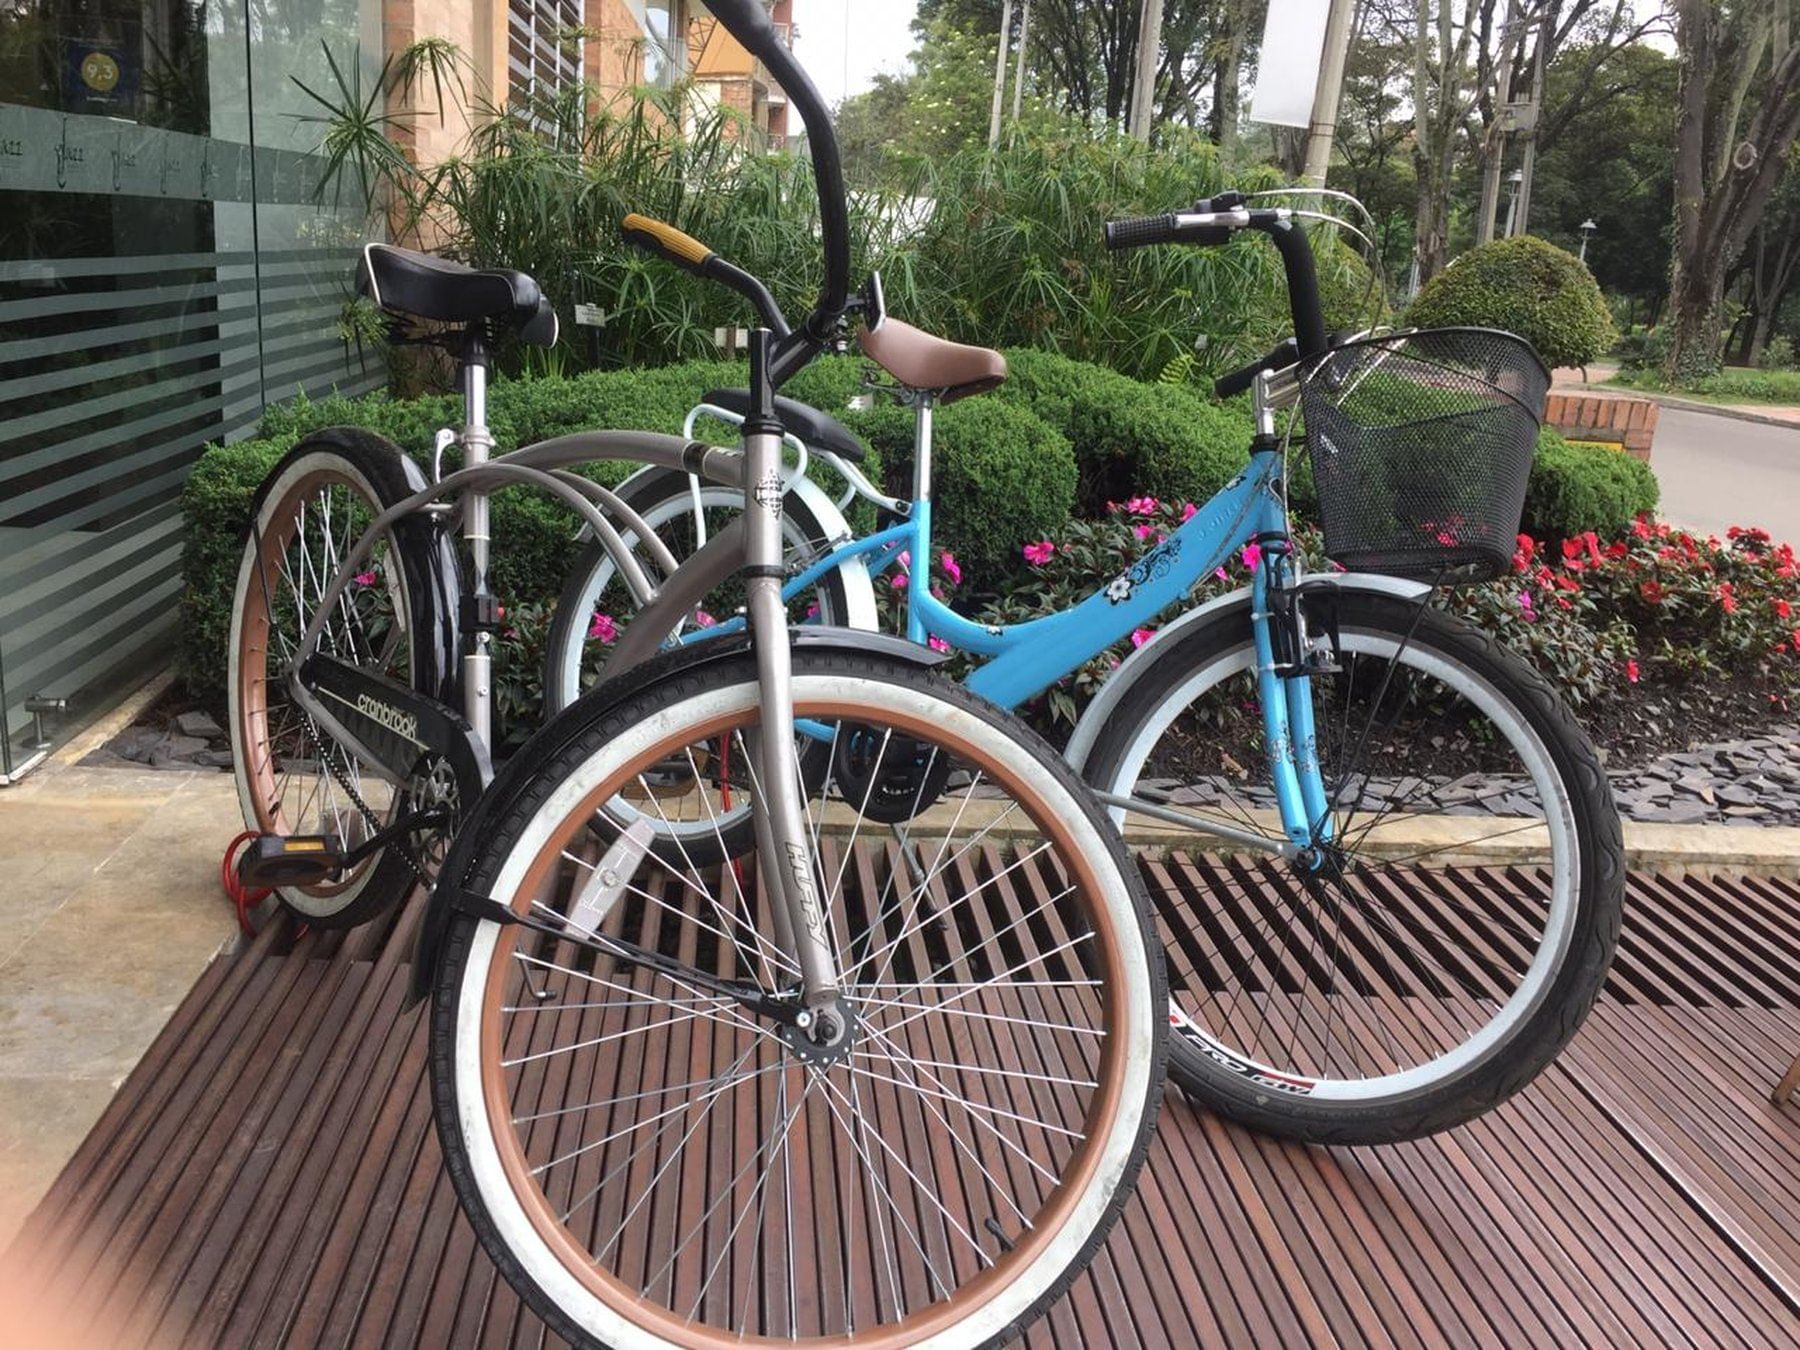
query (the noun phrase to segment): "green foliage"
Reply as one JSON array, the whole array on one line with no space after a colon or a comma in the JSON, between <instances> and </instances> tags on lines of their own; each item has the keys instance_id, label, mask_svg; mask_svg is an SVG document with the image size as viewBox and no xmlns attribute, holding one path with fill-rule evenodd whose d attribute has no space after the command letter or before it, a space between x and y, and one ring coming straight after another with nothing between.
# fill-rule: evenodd
<instances>
[{"instance_id":1,"label":"green foliage","mask_svg":"<svg viewBox=\"0 0 1800 1350\"><path fill-rule=\"evenodd\" d=\"M1608 539L1622 533L1635 517L1655 510L1659 488L1650 467L1618 449L1570 445L1558 432L1546 427L1540 436L1527 491L1525 526L1527 533L1553 541L1578 536L1591 530Z\"/></svg>"},{"instance_id":2,"label":"green foliage","mask_svg":"<svg viewBox=\"0 0 1800 1350\"><path fill-rule=\"evenodd\" d=\"M1800 405L1800 371L1729 367L1672 387L1657 369L1622 370L1611 382L1625 387L1657 391L1668 391L1729 403L1765 403L1779 405Z\"/></svg>"},{"instance_id":3,"label":"green foliage","mask_svg":"<svg viewBox=\"0 0 1800 1350\"><path fill-rule=\"evenodd\" d=\"M1424 286L1406 315L1408 323L1417 327L1484 326L1515 333L1532 343L1548 367L1585 365L1609 349L1616 337L1607 305L1590 272L1575 256L1533 236L1513 236L1473 248Z\"/></svg>"},{"instance_id":4,"label":"green foliage","mask_svg":"<svg viewBox=\"0 0 1800 1350\"><path fill-rule=\"evenodd\" d=\"M1009 380L1000 390L1001 398L1023 405L1061 431L1073 446L1080 473L1076 502L1079 515L1101 517L1110 503L1142 493L1175 500L1205 501L1244 465L1252 428L1241 414L1207 400L1187 385L1145 384L1106 370L1051 353L1016 350L1008 352Z\"/></svg>"},{"instance_id":5,"label":"green foliage","mask_svg":"<svg viewBox=\"0 0 1800 1350\"><path fill-rule=\"evenodd\" d=\"M1794 341L1785 334L1777 334L1768 340L1758 362L1759 369L1766 371L1792 371L1796 369L1796 350Z\"/></svg>"},{"instance_id":6,"label":"green foliage","mask_svg":"<svg viewBox=\"0 0 1800 1350\"><path fill-rule=\"evenodd\" d=\"M1065 523L1074 504L1077 476L1075 457L1066 439L1055 427L1028 410L987 396L953 403L935 413L933 441L933 536L941 547L954 553L975 579L985 581L1017 557L1020 547ZM851 415L847 422L881 452L892 485L910 482L914 420L909 409L886 406Z\"/></svg>"},{"instance_id":7,"label":"green foliage","mask_svg":"<svg viewBox=\"0 0 1800 1350\"><path fill-rule=\"evenodd\" d=\"M176 673L190 689L210 695L224 691L232 602L254 496L262 481L292 444L292 439L262 438L213 448L201 457L184 484L181 506L184 522L183 587L180 599L180 645L176 654Z\"/></svg>"},{"instance_id":8,"label":"green foliage","mask_svg":"<svg viewBox=\"0 0 1800 1350\"><path fill-rule=\"evenodd\" d=\"M1267 241L1247 237L1224 249L1145 248L1112 255L1104 247L1100 226L1111 217L1160 212L1226 186L1215 145L1173 127L1155 147L1071 121L1057 121L1009 135L995 152L979 145L920 165L893 189L887 209L897 219L924 217L870 257L882 270L892 312L935 333L982 345L1042 347L1152 380L1203 333L1209 339L1195 375L1208 376L1266 350L1288 327L1282 270ZM1264 168L1233 176L1236 185L1252 190L1276 183L1275 171Z\"/></svg>"}]
</instances>

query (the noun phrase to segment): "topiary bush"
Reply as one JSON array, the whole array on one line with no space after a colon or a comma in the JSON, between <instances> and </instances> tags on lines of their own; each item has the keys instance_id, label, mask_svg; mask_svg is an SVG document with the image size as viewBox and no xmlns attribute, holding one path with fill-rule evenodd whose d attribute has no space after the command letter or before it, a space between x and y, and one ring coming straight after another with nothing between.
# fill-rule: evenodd
<instances>
[{"instance_id":1,"label":"topiary bush","mask_svg":"<svg viewBox=\"0 0 1800 1350\"><path fill-rule=\"evenodd\" d=\"M956 555L974 583L984 584L1015 560L1022 545L1062 526L1070 517L1078 479L1075 457L1066 439L1050 424L1027 409L992 398L978 396L939 409L934 418L932 469L934 540ZM891 491L908 492L911 480L914 421L911 410L890 405L848 415L846 421L881 453Z\"/></svg>"},{"instance_id":2,"label":"topiary bush","mask_svg":"<svg viewBox=\"0 0 1800 1350\"><path fill-rule=\"evenodd\" d=\"M1406 314L1408 324L1419 327L1474 326L1499 328L1529 340L1549 367L1585 365L1610 349L1617 337L1601 288L1577 256L1532 236L1515 236L1474 247L1424 286Z\"/></svg>"},{"instance_id":3,"label":"topiary bush","mask_svg":"<svg viewBox=\"0 0 1800 1350\"><path fill-rule=\"evenodd\" d=\"M1527 491L1524 528L1528 534L1551 541L1577 537L1591 530L1603 539L1615 538L1626 531L1636 517L1653 512L1658 502L1658 484L1649 466L1617 449L1572 445L1553 429L1541 430Z\"/></svg>"},{"instance_id":4,"label":"topiary bush","mask_svg":"<svg viewBox=\"0 0 1800 1350\"><path fill-rule=\"evenodd\" d=\"M1187 385L1147 385L1102 368L1043 351L1009 350L1009 378L998 397L1027 408L1064 434L1072 445L1080 473L1076 497L1076 513L1092 519L1105 514L1109 503L1144 493L1168 499L1204 501L1244 465L1252 427L1241 412L1211 402Z\"/></svg>"}]
</instances>

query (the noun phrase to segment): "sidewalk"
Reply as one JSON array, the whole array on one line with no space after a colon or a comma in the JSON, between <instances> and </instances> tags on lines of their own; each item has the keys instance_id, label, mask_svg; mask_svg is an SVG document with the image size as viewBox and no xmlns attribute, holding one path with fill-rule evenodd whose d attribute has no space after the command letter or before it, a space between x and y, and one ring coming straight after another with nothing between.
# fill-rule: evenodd
<instances>
[{"instance_id":1,"label":"sidewalk","mask_svg":"<svg viewBox=\"0 0 1800 1350\"><path fill-rule=\"evenodd\" d=\"M239 811L230 774L87 767L52 761L19 785L0 791L0 1245L4 1246L208 963L235 936L235 921L217 881L221 850L239 826Z\"/></svg>"}]
</instances>

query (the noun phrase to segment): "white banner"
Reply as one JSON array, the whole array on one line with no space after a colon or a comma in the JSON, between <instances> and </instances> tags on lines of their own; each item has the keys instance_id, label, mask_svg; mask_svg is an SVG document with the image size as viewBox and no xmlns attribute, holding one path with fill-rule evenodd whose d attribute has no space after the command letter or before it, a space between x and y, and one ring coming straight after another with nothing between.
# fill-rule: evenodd
<instances>
[{"instance_id":1,"label":"white banner","mask_svg":"<svg viewBox=\"0 0 1800 1350\"><path fill-rule=\"evenodd\" d=\"M1262 123L1305 128L1310 123L1322 57L1330 0L1270 0L1254 86L1247 116Z\"/></svg>"}]
</instances>

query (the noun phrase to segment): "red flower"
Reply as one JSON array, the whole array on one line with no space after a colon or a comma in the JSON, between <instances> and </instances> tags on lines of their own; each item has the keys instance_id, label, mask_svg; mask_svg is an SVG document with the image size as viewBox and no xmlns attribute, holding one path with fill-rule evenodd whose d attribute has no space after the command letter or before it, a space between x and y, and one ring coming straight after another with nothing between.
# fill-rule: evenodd
<instances>
[{"instance_id":1,"label":"red flower","mask_svg":"<svg viewBox=\"0 0 1800 1350\"><path fill-rule=\"evenodd\" d=\"M1719 584L1716 594L1725 613L1729 615L1736 612L1738 605L1731 583L1727 582Z\"/></svg>"},{"instance_id":2,"label":"red flower","mask_svg":"<svg viewBox=\"0 0 1800 1350\"><path fill-rule=\"evenodd\" d=\"M1792 609L1790 602L1784 599L1777 598L1772 602L1775 613L1781 620L1787 620L1791 617Z\"/></svg>"},{"instance_id":3,"label":"red flower","mask_svg":"<svg viewBox=\"0 0 1800 1350\"><path fill-rule=\"evenodd\" d=\"M1628 682L1634 684L1639 681L1640 674L1639 665L1635 658L1629 658L1625 663L1625 672Z\"/></svg>"},{"instance_id":4,"label":"red flower","mask_svg":"<svg viewBox=\"0 0 1800 1350\"><path fill-rule=\"evenodd\" d=\"M1655 532L1647 515L1641 514L1634 519L1631 527L1632 532L1637 538L1646 539L1652 538Z\"/></svg>"},{"instance_id":5,"label":"red flower","mask_svg":"<svg viewBox=\"0 0 1800 1350\"><path fill-rule=\"evenodd\" d=\"M1639 589L1641 597L1648 603L1654 605L1659 605L1663 602L1665 595L1663 588L1658 581L1652 580L1642 584Z\"/></svg>"},{"instance_id":6,"label":"red flower","mask_svg":"<svg viewBox=\"0 0 1800 1350\"><path fill-rule=\"evenodd\" d=\"M1624 557L1629 552L1629 546L1621 539L1608 546L1605 552L1607 558L1616 559Z\"/></svg>"},{"instance_id":7,"label":"red flower","mask_svg":"<svg viewBox=\"0 0 1800 1350\"><path fill-rule=\"evenodd\" d=\"M1578 538L1570 538L1562 541L1562 553L1565 561L1572 562L1579 560L1583 551L1583 542Z\"/></svg>"}]
</instances>

